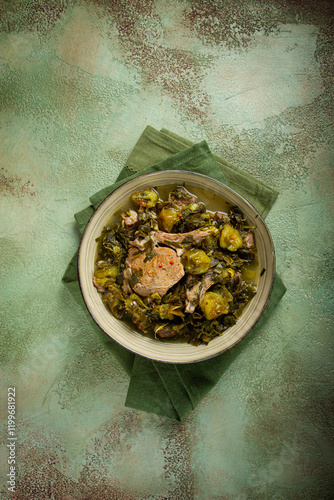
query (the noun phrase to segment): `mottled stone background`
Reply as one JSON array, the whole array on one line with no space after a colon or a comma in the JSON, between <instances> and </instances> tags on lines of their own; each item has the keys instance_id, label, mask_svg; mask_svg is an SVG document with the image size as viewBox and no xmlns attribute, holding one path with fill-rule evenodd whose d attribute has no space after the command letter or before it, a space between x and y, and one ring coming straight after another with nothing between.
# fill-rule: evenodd
<instances>
[{"instance_id":1,"label":"mottled stone background","mask_svg":"<svg viewBox=\"0 0 334 500\"><path fill-rule=\"evenodd\" d=\"M332 1L315 0L128 0L2 0L1 5L1 95L1 351L3 418L1 458L2 499L168 500L333 499L331 475L333 471L333 288L333 191L332 180L333 130ZM128 380L61 283L64 270L79 241L72 215L87 205L89 195L115 180L145 125L166 127L194 141L206 139L212 150L281 191L267 220L277 250L277 268L289 291L260 335L253 338L225 373L219 383L182 424L123 407ZM7 493L6 403L8 385L17 387L17 484L14 496Z\"/></svg>"}]
</instances>

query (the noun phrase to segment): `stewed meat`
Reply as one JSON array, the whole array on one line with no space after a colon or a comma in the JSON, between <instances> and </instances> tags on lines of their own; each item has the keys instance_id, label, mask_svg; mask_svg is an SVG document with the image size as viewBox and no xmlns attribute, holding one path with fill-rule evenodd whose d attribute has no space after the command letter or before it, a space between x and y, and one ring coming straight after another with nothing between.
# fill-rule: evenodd
<instances>
[{"instance_id":1,"label":"stewed meat","mask_svg":"<svg viewBox=\"0 0 334 500\"><path fill-rule=\"evenodd\" d=\"M154 233L154 238L160 242L171 246L175 245L176 246L182 245L186 246L199 245L204 238L208 236L212 233L211 229L205 228L207 229L197 229L189 232L183 233L170 233L164 232L159 230Z\"/></svg>"},{"instance_id":2,"label":"stewed meat","mask_svg":"<svg viewBox=\"0 0 334 500\"><path fill-rule=\"evenodd\" d=\"M153 250L154 256L148 259L148 254L143 252L127 259L127 268L124 274L128 278L130 273L136 277L136 283L132 285L132 289L141 296L146 297L158 292L161 297L165 295L169 289L181 279L185 274L181 259L173 249L165 247L157 247Z\"/></svg>"}]
</instances>

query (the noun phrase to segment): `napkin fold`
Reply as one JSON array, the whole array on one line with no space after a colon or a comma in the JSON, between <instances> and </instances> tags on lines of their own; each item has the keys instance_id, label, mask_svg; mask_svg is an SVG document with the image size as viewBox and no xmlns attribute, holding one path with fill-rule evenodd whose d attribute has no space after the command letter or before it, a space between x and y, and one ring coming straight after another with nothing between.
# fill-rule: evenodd
<instances>
[{"instance_id":1,"label":"napkin fold","mask_svg":"<svg viewBox=\"0 0 334 500\"><path fill-rule=\"evenodd\" d=\"M96 334L100 337L128 375L130 379L125 405L129 407L181 421L191 412L202 399L217 383L225 371L247 345L268 319L287 289L280 278L276 273L273 289L267 308L259 321L245 339L228 351L212 359L191 364L170 364L153 361L134 354L122 347L104 334L91 318L82 299L77 272L77 251L65 271L62 281L78 304L84 309ZM257 210L264 217L268 214L279 193L254 177L231 164L218 156L212 154L205 140L196 144L166 129L159 131L148 125L136 144L116 182L94 194L90 198L91 205L74 216L81 234L97 206L115 189L137 175L162 170L177 169L194 171L211 176L225 183L245 197Z\"/></svg>"}]
</instances>

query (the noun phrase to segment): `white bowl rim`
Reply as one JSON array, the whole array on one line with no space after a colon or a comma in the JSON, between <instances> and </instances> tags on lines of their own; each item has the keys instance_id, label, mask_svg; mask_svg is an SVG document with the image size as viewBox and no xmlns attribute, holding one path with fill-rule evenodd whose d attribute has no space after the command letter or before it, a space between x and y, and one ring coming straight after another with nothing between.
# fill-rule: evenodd
<instances>
[{"instance_id":1,"label":"white bowl rim","mask_svg":"<svg viewBox=\"0 0 334 500\"><path fill-rule=\"evenodd\" d=\"M95 323L105 334L120 346L132 353L152 361L160 362L168 364L190 364L205 361L214 358L230 349L239 343L250 333L261 318L267 306L272 293L275 279L276 269L276 260L274 244L268 227L262 216L254 206L238 192L226 184L214 178L202 173L189 170L175 169L169 169L167 170L158 170L133 176L128 180L124 179L124 182L111 191L101 202L90 217L81 236L79 246L77 260L77 272L79 285L82 297L87 310ZM222 348L219 352L204 356L199 359L186 360L168 360L157 357L146 355L135 350L125 345L120 341L114 338L99 322L90 309L88 305L84 294L80 276L80 263L81 249L88 229L100 208L108 202L109 198L126 185L130 184L139 178L143 177L148 178L153 177L157 174L163 174L164 172L168 173L183 174L188 174L202 177L218 184L229 191L235 196L240 199L255 213L255 217L260 220L264 228L271 248L272 264L272 273L270 286L268 290L266 298L261 309L249 328L245 329L245 332L230 345Z\"/></svg>"}]
</instances>

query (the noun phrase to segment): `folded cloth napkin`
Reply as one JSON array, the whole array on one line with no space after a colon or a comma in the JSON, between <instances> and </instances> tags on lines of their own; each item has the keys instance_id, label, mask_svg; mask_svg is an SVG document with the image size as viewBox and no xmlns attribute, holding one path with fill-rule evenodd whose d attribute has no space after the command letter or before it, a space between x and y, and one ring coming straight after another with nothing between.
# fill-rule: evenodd
<instances>
[{"instance_id":1,"label":"folded cloth napkin","mask_svg":"<svg viewBox=\"0 0 334 500\"><path fill-rule=\"evenodd\" d=\"M104 341L110 351L130 377L125 406L167 417L181 422L215 385L225 371L267 320L285 292L285 287L277 273L271 297L265 311L260 320L245 339L227 352L208 360L191 364L171 364L152 361L126 350L103 333L90 317L83 302L79 286L77 272L77 251L68 266L62 280L74 298L87 313L93 328ZM75 215L79 230L83 231L89 219L104 198L120 185L140 174L161 170L176 169L195 171L215 178L229 185L251 202L263 217L267 215L279 193L252 176L222 159L213 155L205 141L195 144L165 129L158 131L148 125L139 139L117 181L112 185L89 197L91 205Z\"/></svg>"}]
</instances>

